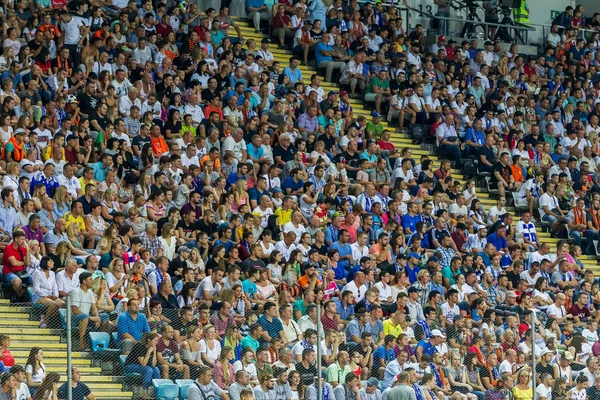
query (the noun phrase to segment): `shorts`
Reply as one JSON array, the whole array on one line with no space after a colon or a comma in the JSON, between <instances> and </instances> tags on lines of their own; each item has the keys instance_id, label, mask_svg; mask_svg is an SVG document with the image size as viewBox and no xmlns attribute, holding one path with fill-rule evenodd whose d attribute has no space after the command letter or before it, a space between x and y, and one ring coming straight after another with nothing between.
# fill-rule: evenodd
<instances>
[{"instance_id":1,"label":"shorts","mask_svg":"<svg viewBox=\"0 0 600 400\"><path fill-rule=\"evenodd\" d=\"M18 275L12 272L8 272L10 273L3 275L3 283L7 285L11 285L14 279L18 278Z\"/></svg>"},{"instance_id":2,"label":"shorts","mask_svg":"<svg viewBox=\"0 0 600 400\"><path fill-rule=\"evenodd\" d=\"M547 214L546 214L542 217L542 221L547 222L551 224L553 224L559 220L555 217L551 215Z\"/></svg>"}]
</instances>

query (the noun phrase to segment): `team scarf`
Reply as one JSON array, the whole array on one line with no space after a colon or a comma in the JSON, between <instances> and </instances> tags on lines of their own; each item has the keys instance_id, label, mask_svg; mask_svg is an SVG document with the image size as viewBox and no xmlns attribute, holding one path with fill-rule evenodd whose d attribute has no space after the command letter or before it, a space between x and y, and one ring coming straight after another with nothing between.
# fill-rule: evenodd
<instances>
[{"instance_id":1,"label":"team scarf","mask_svg":"<svg viewBox=\"0 0 600 400\"><path fill-rule=\"evenodd\" d=\"M416 322L423 330L424 331L425 339L429 339L430 337L430 329L428 324L427 321L423 320L420 320Z\"/></svg>"},{"instance_id":2,"label":"team scarf","mask_svg":"<svg viewBox=\"0 0 600 400\"><path fill-rule=\"evenodd\" d=\"M432 361L430 364L430 367L435 377L437 386L440 388L444 388L444 386L443 381L438 369L434 364Z\"/></svg>"},{"instance_id":3,"label":"team scarf","mask_svg":"<svg viewBox=\"0 0 600 400\"><path fill-rule=\"evenodd\" d=\"M421 388L418 384L414 383L412 387L415 393L416 397L417 400L425 400L425 397Z\"/></svg>"}]
</instances>

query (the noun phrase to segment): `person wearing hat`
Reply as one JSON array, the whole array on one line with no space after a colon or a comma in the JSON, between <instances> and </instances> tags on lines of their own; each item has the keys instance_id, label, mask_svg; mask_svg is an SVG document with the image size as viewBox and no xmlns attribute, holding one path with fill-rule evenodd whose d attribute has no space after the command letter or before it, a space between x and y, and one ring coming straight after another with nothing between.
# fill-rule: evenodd
<instances>
[{"instance_id":1,"label":"person wearing hat","mask_svg":"<svg viewBox=\"0 0 600 400\"><path fill-rule=\"evenodd\" d=\"M25 141L24 142L25 131L22 129L17 129L14 134L14 135L10 137L3 149L2 154L2 158L8 162L12 161L17 162L21 162L25 157L25 147L24 149Z\"/></svg>"},{"instance_id":2,"label":"person wearing hat","mask_svg":"<svg viewBox=\"0 0 600 400\"><path fill-rule=\"evenodd\" d=\"M382 122L381 118L381 114L378 112L372 112L372 120L368 122L365 128L365 131L369 137L372 137L376 139L381 139L383 132L385 128Z\"/></svg>"},{"instance_id":3,"label":"person wearing hat","mask_svg":"<svg viewBox=\"0 0 600 400\"><path fill-rule=\"evenodd\" d=\"M361 399L366 400L377 399L381 399L381 391L379 388L379 380L374 377L370 377L367 381L366 386L361 388L359 394L360 392Z\"/></svg>"},{"instance_id":4,"label":"person wearing hat","mask_svg":"<svg viewBox=\"0 0 600 400\"><path fill-rule=\"evenodd\" d=\"M276 393L274 389L275 383L277 379L273 377L273 375L267 373L262 376L260 380L260 385L254 388L253 391L255 400L272 400L276 397Z\"/></svg>"}]
</instances>

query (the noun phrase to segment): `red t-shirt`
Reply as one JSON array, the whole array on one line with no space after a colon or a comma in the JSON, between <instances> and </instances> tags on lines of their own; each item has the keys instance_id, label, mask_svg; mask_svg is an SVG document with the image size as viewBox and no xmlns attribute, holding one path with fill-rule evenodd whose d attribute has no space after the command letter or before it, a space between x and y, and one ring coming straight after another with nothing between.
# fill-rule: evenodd
<instances>
[{"instance_id":1,"label":"red t-shirt","mask_svg":"<svg viewBox=\"0 0 600 400\"><path fill-rule=\"evenodd\" d=\"M590 316L591 315L589 309L585 306L581 309L577 303L575 303L569 310L572 315L578 317L584 321L586 321Z\"/></svg>"},{"instance_id":2,"label":"red t-shirt","mask_svg":"<svg viewBox=\"0 0 600 400\"><path fill-rule=\"evenodd\" d=\"M6 275L11 272L16 273L25 269L25 266L11 266L8 260L11 256L15 257L17 261L23 261L27 250L22 246L18 249L14 249L14 245L12 242L4 248L3 259L3 269L2 274Z\"/></svg>"}]
</instances>

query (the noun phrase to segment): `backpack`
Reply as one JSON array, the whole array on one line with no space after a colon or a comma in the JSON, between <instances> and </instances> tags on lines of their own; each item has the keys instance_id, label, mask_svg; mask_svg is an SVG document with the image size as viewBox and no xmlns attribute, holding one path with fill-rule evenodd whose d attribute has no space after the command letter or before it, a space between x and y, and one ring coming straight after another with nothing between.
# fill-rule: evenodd
<instances>
[{"instance_id":1,"label":"backpack","mask_svg":"<svg viewBox=\"0 0 600 400\"><path fill-rule=\"evenodd\" d=\"M473 178L477 176L478 172L476 163L472 160L470 159L466 159L465 161L464 159L463 168L462 166L463 173L467 179Z\"/></svg>"},{"instance_id":2,"label":"backpack","mask_svg":"<svg viewBox=\"0 0 600 400\"><path fill-rule=\"evenodd\" d=\"M424 142L425 138L425 133L422 125L421 125L416 124L411 126L410 130L410 134L414 144L419 144Z\"/></svg>"}]
</instances>

